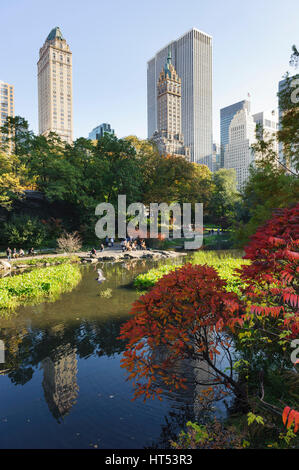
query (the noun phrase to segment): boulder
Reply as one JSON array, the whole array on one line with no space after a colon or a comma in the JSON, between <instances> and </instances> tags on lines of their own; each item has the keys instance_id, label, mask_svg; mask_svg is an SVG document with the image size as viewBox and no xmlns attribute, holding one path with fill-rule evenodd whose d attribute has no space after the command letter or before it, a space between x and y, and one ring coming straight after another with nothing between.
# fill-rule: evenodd
<instances>
[{"instance_id":1,"label":"boulder","mask_svg":"<svg viewBox=\"0 0 299 470\"><path fill-rule=\"evenodd\" d=\"M0 260L0 270L11 270L12 266L11 265L8 261Z\"/></svg>"}]
</instances>

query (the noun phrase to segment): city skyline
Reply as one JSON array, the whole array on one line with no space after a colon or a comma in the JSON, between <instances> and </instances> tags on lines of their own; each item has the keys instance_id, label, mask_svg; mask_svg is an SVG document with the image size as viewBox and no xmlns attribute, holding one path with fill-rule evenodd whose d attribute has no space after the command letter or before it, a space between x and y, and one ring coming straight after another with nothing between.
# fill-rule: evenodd
<instances>
[{"instance_id":1,"label":"city skyline","mask_svg":"<svg viewBox=\"0 0 299 470\"><path fill-rule=\"evenodd\" d=\"M71 2L75 12L69 16L70 1L60 3L54 0L53 7L46 16L42 14L43 7L35 0L13 2L2 7L4 26L3 34L9 34L7 18L12 17L19 33L16 37L10 35L10 50L1 50L1 63L0 80L15 85L15 114L26 118L34 132L38 132L36 65L39 49L49 31L56 25L60 27L70 46L75 58L73 66L74 92L74 138L87 135L97 122L113 122L117 133L120 137L134 133L141 138L147 138L146 93L146 63L160 48L194 27L206 32L213 37L214 56L213 61L213 142L220 142L219 108L241 100L250 92L252 97L253 114L265 109L277 108L277 84L287 70L292 45L297 39L296 18L299 8L297 2L289 0L282 7L278 1L271 2L271 23L267 6L252 1L250 11L233 0L224 5L216 0L210 7L201 2L189 1L183 11L176 0L171 3L173 9L169 12L170 1L159 6L159 17L150 17L147 22L139 21L149 11L140 12L137 2L133 1L124 6L119 2L113 15L107 6L99 7L95 1L87 1L84 11L79 9L79 2ZM224 26L227 19L232 16L239 19L228 29ZM23 22L24 10L31 11L27 22ZM122 70L122 80L119 84L117 69ZM255 34L247 36L255 26ZM97 9L102 13L97 20ZM21 66L22 74L16 72ZM287 14L291 8L294 14ZM118 37L122 37L121 44Z\"/></svg>"}]
</instances>

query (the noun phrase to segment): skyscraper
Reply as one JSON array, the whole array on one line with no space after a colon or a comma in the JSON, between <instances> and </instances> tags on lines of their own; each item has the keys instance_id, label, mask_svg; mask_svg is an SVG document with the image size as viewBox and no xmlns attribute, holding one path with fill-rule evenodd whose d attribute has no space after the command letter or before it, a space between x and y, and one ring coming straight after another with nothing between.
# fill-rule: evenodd
<instances>
[{"instance_id":1,"label":"skyscraper","mask_svg":"<svg viewBox=\"0 0 299 470\"><path fill-rule=\"evenodd\" d=\"M8 116L14 117L14 86L4 82L0 80L0 127L4 125ZM12 143L5 144L5 138L1 140L1 133L0 135L0 140L4 146L6 151L10 153L12 152Z\"/></svg>"},{"instance_id":2,"label":"skyscraper","mask_svg":"<svg viewBox=\"0 0 299 470\"><path fill-rule=\"evenodd\" d=\"M9 84L2 81L0 81L0 127L4 125L7 117L10 116L14 117L14 86Z\"/></svg>"},{"instance_id":3,"label":"skyscraper","mask_svg":"<svg viewBox=\"0 0 299 470\"><path fill-rule=\"evenodd\" d=\"M229 142L229 128L232 120L238 111L243 109L247 109L250 113L250 103L247 99L242 101L238 102L221 109L220 112L220 136L221 140L220 145L221 146L220 153L220 167L224 167L224 155L226 147Z\"/></svg>"},{"instance_id":4,"label":"skyscraper","mask_svg":"<svg viewBox=\"0 0 299 470\"><path fill-rule=\"evenodd\" d=\"M98 140L102 137L103 137L105 133L107 133L113 135L115 134L114 129L112 129L110 124L106 123L102 123L102 124L94 128L89 134L88 138L91 140Z\"/></svg>"},{"instance_id":5,"label":"skyscraper","mask_svg":"<svg viewBox=\"0 0 299 470\"><path fill-rule=\"evenodd\" d=\"M241 189L248 177L250 164L254 162L254 153L250 146L256 142L256 133L255 135L256 125L248 109L244 108L237 112L231 121L229 128L229 141L225 148L224 159L224 168L234 168L236 171L238 189Z\"/></svg>"},{"instance_id":6,"label":"skyscraper","mask_svg":"<svg viewBox=\"0 0 299 470\"><path fill-rule=\"evenodd\" d=\"M258 113L254 114L253 117L255 123L260 126L260 131L261 136L265 141L273 139L272 149L278 154L278 149L279 151L278 144L277 136L278 124L278 118L277 111L273 110L268 110Z\"/></svg>"},{"instance_id":7,"label":"skyscraper","mask_svg":"<svg viewBox=\"0 0 299 470\"><path fill-rule=\"evenodd\" d=\"M39 117L39 133L46 136L51 132L57 133L61 139L71 144L73 140L72 101L72 54L66 41L63 37L59 27L55 27L51 31L39 52L38 71L38 95Z\"/></svg>"},{"instance_id":8,"label":"skyscraper","mask_svg":"<svg viewBox=\"0 0 299 470\"><path fill-rule=\"evenodd\" d=\"M182 132L186 146L190 147L191 161L202 163L203 159L212 154L212 37L207 34L202 32L195 28L193 28L178 39L171 42L158 52L147 64L147 94L148 116L148 138L152 137L154 132L158 130L157 93L157 84L161 70L167 59L169 48L172 56L172 63L177 73L181 80L182 108L181 118L182 128Z\"/></svg>"},{"instance_id":9,"label":"skyscraper","mask_svg":"<svg viewBox=\"0 0 299 470\"><path fill-rule=\"evenodd\" d=\"M152 139L157 145L159 152L165 155L169 154L174 155L180 155L184 156L188 159L190 159L190 149L184 145L184 140L181 129L181 80L172 64L171 51L169 51L165 66L161 70L157 86L157 113L158 129L154 134Z\"/></svg>"}]
</instances>

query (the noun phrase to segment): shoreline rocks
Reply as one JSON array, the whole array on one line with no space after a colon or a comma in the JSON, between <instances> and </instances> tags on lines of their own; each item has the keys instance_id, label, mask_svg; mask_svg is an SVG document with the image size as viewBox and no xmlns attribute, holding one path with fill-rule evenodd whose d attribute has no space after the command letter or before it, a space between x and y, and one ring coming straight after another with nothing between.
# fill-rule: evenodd
<instances>
[{"instance_id":1,"label":"shoreline rocks","mask_svg":"<svg viewBox=\"0 0 299 470\"><path fill-rule=\"evenodd\" d=\"M111 261L113 262L125 260L151 259L170 258L174 258L187 255L187 253L171 251L163 250L139 250L127 252L117 251L119 252L110 252L107 250L96 255L92 257L84 256L80 256L82 263L90 263L92 264L101 261Z\"/></svg>"}]
</instances>

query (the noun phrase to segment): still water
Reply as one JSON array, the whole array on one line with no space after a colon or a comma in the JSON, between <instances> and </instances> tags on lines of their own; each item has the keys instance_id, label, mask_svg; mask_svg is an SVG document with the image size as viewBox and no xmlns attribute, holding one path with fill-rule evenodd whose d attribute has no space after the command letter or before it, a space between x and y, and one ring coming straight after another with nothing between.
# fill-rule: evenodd
<instances>
[{"instance_id":1,"label":"still water","mask_svg":"<svg viewBox=\"0 0 299 470\"><path fill-rule=\"evenodd\" d=\"M195 411L195 391L192 386L176 394L164 390L163 401L151 400L145 403L141 400L131 401L133 395L132 384L126 380L126 371L119 366L125 344L117 339L122 323L126 321L131 305L139 294L133 289L128 287L136 275L151 268L154 262L127 263L101 264L106 280L101 286L95 280L97 275L94 266L83 267L83 280L72 292L62 295L58 301L20 308L14 316L7 320L1 320L0 337L4 342L6 350L5 364L0 365L0 448L102 448L106 449L153 448L165 448L189 419L193 419Z\"/></svg>"}]
</instances>

